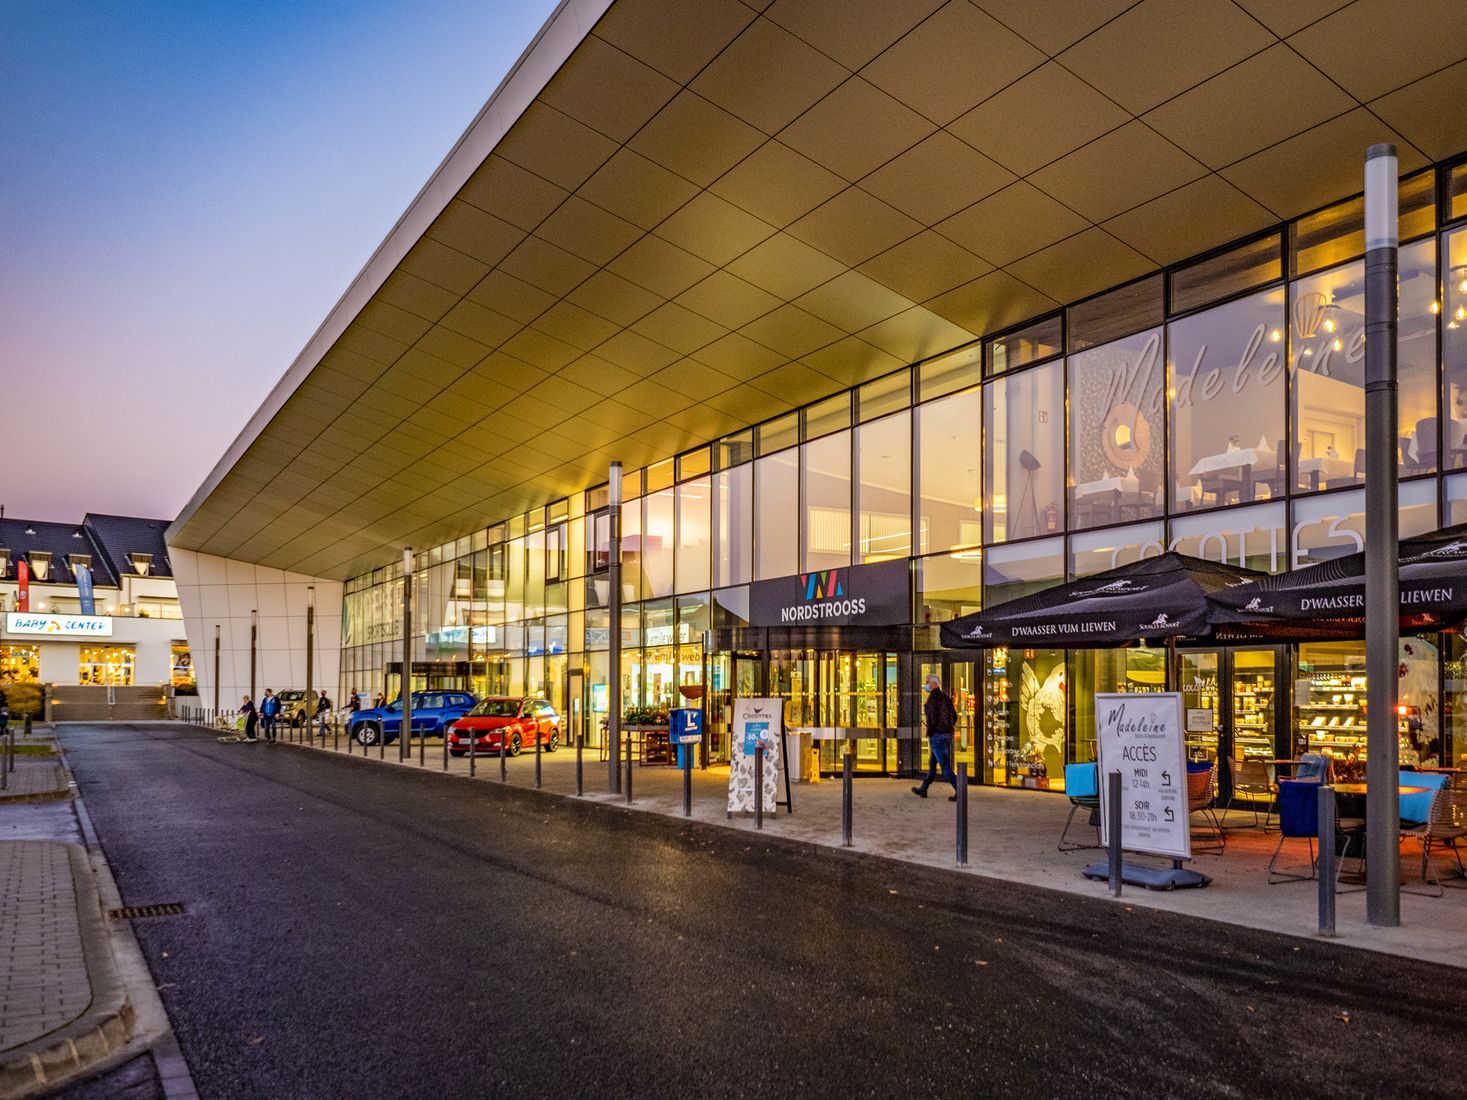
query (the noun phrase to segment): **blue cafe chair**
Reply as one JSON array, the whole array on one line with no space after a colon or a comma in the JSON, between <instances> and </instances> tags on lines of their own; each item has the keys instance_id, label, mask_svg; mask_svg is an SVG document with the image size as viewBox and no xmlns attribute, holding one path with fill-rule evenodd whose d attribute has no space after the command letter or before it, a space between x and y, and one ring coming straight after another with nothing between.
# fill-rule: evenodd
<instances>
[{"instance_id":1,"label":"blue cafe chair","mask_svg":"<svg viewBox=\"0 0 1467 1100\"><path fill-rule=\"evenodd\" d=\"M1100 802L1099 791L1098 764L1094 763L1066 764L1065 771L1065 790L1072 807L1066 821L1058 847L1058 851L1069 851L1100 848L1099 816ZM1082 809L1089 811L1089 825L1095 829L1096 842L1092 844L1071 842L1068 835L1075 814Z\"/></svg>"}]
</instances>

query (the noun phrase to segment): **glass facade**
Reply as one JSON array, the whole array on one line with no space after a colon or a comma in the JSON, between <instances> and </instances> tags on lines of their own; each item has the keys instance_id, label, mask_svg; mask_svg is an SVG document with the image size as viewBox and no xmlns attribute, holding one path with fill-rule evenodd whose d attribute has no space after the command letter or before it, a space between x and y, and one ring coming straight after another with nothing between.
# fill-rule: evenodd
<instances>
[{"instance_id":1,"label":"glass facade","mask_svg":"<svg viewBox=\"0 0 1467 1100\"><path fill-rule=\"evenodd\" d=\"M1170 550L1277 572L1355 550L1363 532L1363 246L1353 199L1238 244L881 378L627 475L622 520L623 622L608 622L610 533L604 484L422 554L415 577L413 686L543 694L560 709L579 708L591 744L606 708L609 631L621 631L626 706L710 702L736 691L784 692L795 707L839 714L840 700L820 701L821 684L847 684L857 712L867 686L889 726L917 692L920 667L961 668L973 742L964 746L989 782L1059 790L1065 762L1093 759L1093 717L1083 697L1102 690L1157 690L1167 680L1155 654L1035 650L940 654L932 625L1051 584ZM1466 520L1467 462L1467 230L1436 214L1433 169L1403 181L1399 343L1401 528L1404 535ZM707 648L714 635L747 627L751 582L892 559L911 561L913 601L903 664L889 652L828 659L815 646L755 654ZM347 582L341 690L396 695L401 683L401 566L393 562ZM1467 737L1467 707L1453 705L1465 657L1455 636L1429 646L1445 690L1436 755L1458 760ZM1200 658L1190 675L1213 709L1229 706L1216 680L1274 659L1264 656ZM1279 683L1315 662L1286 646L1277 654ZM1282 753L1294 720L1271 712L1253 724L1277 730Z\"/></svg>"}]
</instances>

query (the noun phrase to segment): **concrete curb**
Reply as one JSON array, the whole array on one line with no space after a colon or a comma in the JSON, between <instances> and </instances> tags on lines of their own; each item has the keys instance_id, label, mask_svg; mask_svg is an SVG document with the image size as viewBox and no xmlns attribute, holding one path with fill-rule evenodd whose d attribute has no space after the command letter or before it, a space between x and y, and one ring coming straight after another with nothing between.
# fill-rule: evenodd
<instances>
[{"instance_id":1,"label":"concrete curb","mask_svg":"<svg viewBox=\"0 0 1467 1100\"><path fill-rule=\"evenodd\" d=\"M33 1096L95 1066L128 1041L134 1027L135 1013L113 957L99 897L85 849L78 844L66 843L76 893L80 931L92 999L87 1009L73 1021L33 1041L0 1054L0 1100Z\"/></svg>"}]
</instances>

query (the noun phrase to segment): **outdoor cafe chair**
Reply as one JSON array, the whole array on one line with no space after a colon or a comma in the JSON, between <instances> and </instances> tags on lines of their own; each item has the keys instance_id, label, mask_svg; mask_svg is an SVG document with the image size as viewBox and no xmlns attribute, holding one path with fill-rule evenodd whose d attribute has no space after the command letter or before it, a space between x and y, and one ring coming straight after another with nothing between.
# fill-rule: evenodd
<instances>
[{"instance_id":1,"label":"outdoor cafe chair","mask_svg":"<svg viewBox=\"0 0 1467 1100\"><path fill-rule=\"evenodd\" d=\"M1214 785L1215 769L1212 761L1202 762L1188 762L1187 767L1188 814L1201 813L1208 827L1202 831L1193 833L1194 841L1201 837L1203 848L1221 855L1225 848L1225 835L1215 809L1215 796Z\"/></svg>"},{"instance_id":2,"label":"outdoor cafe chair","mask_svg":"<svg viewBox=\"0 0 1467 1100\"><path fill-rule=\"evenodd\" d=\"M1065 765L1065 790L1072 807L1066 821L1057 849L1062 852L1096 848L1100 848L1099 816L1100 804L1098 763L1082 763ZM1096 840L1094 844L1072 842L1067 838L1074 816L1082 809L1089 812L1088 824L1095 829Z\"/></svg>"},{"instance_id":3,"label":"outdoor cafe chair","mask_svg":"<svg viewBox=\"0 0 1467 1100\"><path fill-rule=\"evenodd\" d=\"M1435 842L1451 850L1457 864L1457 879L1467 879L1467 869L1464 865L1458 842L1467 836L1467 774L1455 774L1442 777L1447 780L1433 793L1427 821L1403 830L1403 835L1415 837L1420 842L1422 853L1422 881L1432 887L1431 896L1443 897L1443 882L1430 861L1431 848ZM1413 774L1412 783L1422 777ZM1402 796L1403 807L1408 796Z\"/></svg>"},{"instance_id":4,"label":"outdoor cafe chair","mask_svg":"<svg viewBox=\"0 0 1467 1100\"><path fill-rule=\"evenodd\" d=\"M1289 882L1317 879L1317 864L1316 841L1320 840L1318 824L1319 798L1323 785L1311 780L1280 780L1278 797L1280 839L1267 868L1267 880L1270 885ZM1337 820L1335 837L1330 838L1342 855L1336 866L1336 885L1344 858L1349 855L1353 843L1363 845L1364 820L1350 818ZM1308 874L1282 869L1278 864L1286 842L1291 839L1306 839L1310 858Z\"/></svg>"},{"instance_id":5,"label":"outdoor cafe chair","mask_svg":"<svg viewBox=\"0 0 1467 1100\"><path fill-rule=\"evenodd\" d=\"M1260 760L1239 759L1231 758L1230 763L1232 788L1226 808L1230 810L1236 809L1253 814L1253 826L1259 826L1259 804L1263 806L1262 826L1265 831L1269 829L1277 798L1277 786L1270 773L1268 764Z\"/></svg>"}]
</instances>

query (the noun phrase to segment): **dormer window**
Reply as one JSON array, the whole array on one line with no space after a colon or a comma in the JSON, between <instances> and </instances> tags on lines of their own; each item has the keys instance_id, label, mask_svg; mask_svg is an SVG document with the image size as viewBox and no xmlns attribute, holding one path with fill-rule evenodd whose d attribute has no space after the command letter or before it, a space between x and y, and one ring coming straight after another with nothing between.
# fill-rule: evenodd
<instances>
[{"instance_id":1,"label":"dormer window","mask_svg":"<svg viewBox=\"0 0 1467 1100\"><path fill-rule=\"evenodd\" d=\"M7 577L10 569L11 555L11 551L7 548L0 548L0 579Z\"/></svg>"},{"instance_id":2,"label":"dormer window","mask_svg":"<svg viewBox=\"0 0 1467 1100\"><path fill-rule=\"evenodd\" d=\"M134 573L139 576L149 576L153 559L150 553L133 552L128 555Z\"/></svg>"},{"instance_id":3,"label":"dormer window","mask_svg":"<svg viewBox=\"0 0 1467 1100\"><path fill-rule=\"evenodd\" d=\"M78 567L83 566L90 570L92 565L92 556L89 554L79 554L67 554L68 564L74 577Z\"/></svg>"},{"instance_id":4,"label":"dormer window","mask_svg":"<svg viewBox=\"0 0 1467 1100\"><path fill-rule=\"evenodd\" d=\"M34 579L39 582L46 582L49 577L52 556L50 552L40 551L31 551L27 555L30 570Z\"/></svg>"}]
</instances>

